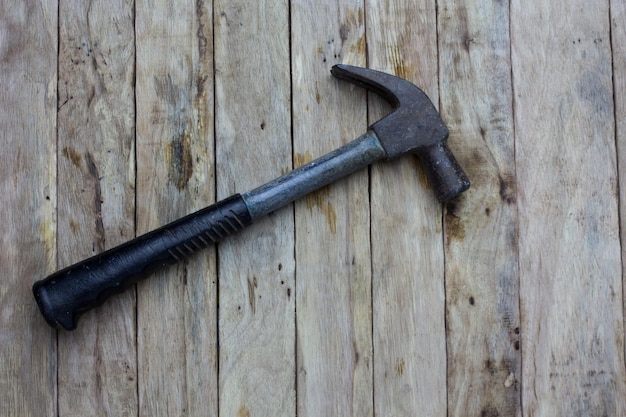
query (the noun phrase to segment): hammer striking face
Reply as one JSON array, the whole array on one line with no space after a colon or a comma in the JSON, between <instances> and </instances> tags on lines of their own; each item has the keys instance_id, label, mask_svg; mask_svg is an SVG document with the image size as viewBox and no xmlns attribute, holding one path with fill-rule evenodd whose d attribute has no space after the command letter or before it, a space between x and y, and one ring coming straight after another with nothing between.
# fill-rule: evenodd
<instances>
[{"instance_id":1,"label":"hammer striking face","mask_svg":"<svg viewBox=\"0 0 626 417\"><path fill-rule=\"evenodd\" d=\"M443 202L455 197L469 188L469 180L446 145L448 131L431 101L419 88L407 81L389 74L368 69L344 65L335 65L331 71L334 76L375 92L390 102L395 109L392 113L372 125L365 134L340 148L251 191L230 197L114 248L59 271L33 285L33 294L44 317L51 326L72 330L76 327L78 319L83 313L101 304L110 296L121 292L158 269L188 257L198 250L216 242L250 224L255 220L305 195L379 160L395 158L407 153L415 153L424 164L431 183L439 200Z\"/></svg>"}]
</instances>

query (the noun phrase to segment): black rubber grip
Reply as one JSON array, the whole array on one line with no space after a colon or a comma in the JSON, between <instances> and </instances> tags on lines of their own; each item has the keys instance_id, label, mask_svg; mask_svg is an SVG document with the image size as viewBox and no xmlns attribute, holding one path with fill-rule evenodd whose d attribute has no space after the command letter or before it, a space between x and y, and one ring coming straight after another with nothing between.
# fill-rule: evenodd
<instances>
[{"instance_id":1,"label":"black rubber grip","mask_svg":"<svg viewBox=\"0 0 626 417\"><path fill-rule=\"evenodd\" d=\"M426 167L426 172L440 202L445 202L459 195L470 187L470 181L450 150L444 142L417 149L417 155Z\"/></svg>"},{"instance_id":2,"label":"black rubber grip","mask_svg":"<svg viewBox=\"0 0 626 417\"><path fill-rule=\"evenodd\" d=\"M61 270L34 284L33 291L36 301L46 321L53 327L62 327L69 331L75 329L79 318L83 313L100 305L111 296L122 292L130 286L147 277L158 269L175 263L185 258L251 223L250 215L242 196L237 194L215 204L191 214L121 245Z\"/></svg>"}]
</instances>

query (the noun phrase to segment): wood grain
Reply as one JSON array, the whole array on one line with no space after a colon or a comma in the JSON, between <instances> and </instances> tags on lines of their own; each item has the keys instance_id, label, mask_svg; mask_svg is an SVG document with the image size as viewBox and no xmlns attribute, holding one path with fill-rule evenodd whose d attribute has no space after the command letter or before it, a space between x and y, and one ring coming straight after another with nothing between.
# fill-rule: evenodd
<instances>
[{"instance_id":1,"label":"wood grain","mask_svg":"<svg viewBox=\"0 0 626 417\"><path fill-rule=\"evenodd\" d=\"M417 161L410 156L393 163L372 166L371 191L373 289L374 391L375 415L413 415L446 416L446 350L445 327L444 268L441 206L434 196ZM368 61L370 67L396 74L413 82L424 90L436 106L439 98L438 90L436 20L435 1L422 1L383 3L372 1L366 2ZM370 121L378 120L383 114L379 108L373 108L380 100L371 99Z\"/></svg>"},{"instance_id":2,"label":"wood grain","mask_svg":"<svg viewBox=\"0 0 626 417\"><path fill-rule=\"evenodd\" d=\"M220 416L290 416L295 414L294 296L294 231L292 209L286 208L219 244L219 381L220 391L219 402ZM287 2L263 1L252 3L243 0L231 1L217 0L215 4L216 110L216 157L218 198L224 198L234 193L247 191L292 169L289 63L289 10Z\"/></svg>"},{"instance_id":3,"label":"wood grain","mask_svg":"<svg viewBox=\"0 0 626 417\"><path fill-rule=\"evenodd\" d=\"M509 20L509 6L507 2L472 2L461 5L453 1L439 2L438 26L441 97L441 113L450 130L449 145L472 181L471 189L460 198L447 204L445 213L446 313L448 380L448 414L457 416L474 415L521 416L521 369L517 222Z\"/></svg>"},{"instance_id":4,"label":"wood grain","mask_svg":"<svg viewBox=\"0 0 626 417\"><path fill-rule=\"evenodd\" d=\"M56 411L56 333L48 328L38 312L30 289L33 282L56 269L56 190L57 34L57 3L53 1L25 1L21 2L3 2L0 6L0 146L0 191L2 198L0 213L2 232L0 236L0 269L1 273L0 296L0 416L32 416L53 415Z\"/></svg>"},{"instance_id":5,"label":"wood grain","mask_svg":"<svg viewBox=\"0 0 626 417\"><path fill-rule=\"evenodd\" d=\"M626 147L626 6L623 1L454 2L449 0L282 2L122 0L77 3L27 0L0 5L0 226L0 416L128 415L157 416L465 416L626 416L624 215ZM450 127L450 146L474 182L471 190L449 205L439 205L418 162L410 157L378 165L319 191L186 262L162 272L83 317L76 331L57 333L46 325L33 300L30 286L56 269L154 228L236 192L243 192L350 141L390 110L378 97L331 78L329 68L339 62L386 70L413 81L428 93Z\"/></svg>"},{"instance_id":6,"label":"wood grain","mask_svg":"<svg viewBox=\"0 0 626 417\"><path fill-rule=\"evenodd\" d=\"M373 416L372 378L371 293L371 257L369 239L369 215L368 172L364 170L307 196L295 205L296 226L297 306L297 344L298 416ZM363 66L365 62L365 32L364 3L332 0L312 3L304 1L292 2L292 26L299 28L292 37L294 109L294 162L299 166L337 148L364 133L366 129L366 97L364 91L331 78L330 69L334 64L343 63Z\"/></svg>"},{"instance_id":7,"label":"wood grain","mask_svg":"<svg viewBox=\"0 0 626 417\"><path fill-rule=\"evenodd\" d=\"M133 237L135 204L134 141L134 33L133 2L119 0L113 3L106 1L93 1L82 3L60 2L59 25L58 180L64 186L58 197L58 267L64 267L117 245ZM59 414L70 416L83 416L92 414L136 416L137 406L136 384L137 380L135 326L135 295L133 290L113 299L97 312L85 314L77 331L59 333L58 373L59 395Z\"/></svg>"},{"instance_id":8,"label":"wood grain","mask_svg":"<svg viewBox=\"0 0 626 417\"><path fill-rule=\"evenodd\" d=\"M626 230L626 215L624 211L626 207L626 187L622 187L626 182L626 173L624 169L626 165L626 45L626 3L622 1L611 1L610 5L611 27L611 40L613 68L613 95L615 102L615 121L619 179L619 205L620 231ZM625 287L626 265L624 261L626 257L626 237L621 231L622 267L622 301L626 315L626 306ZM626 338L624 344L626 350Z\"/></svg>"},{"instance_id":9,"label":"wood grain","mask_svg":"<svg viewBox=\"0 0 626 417\"><path fill-rule=\"evenodd\" d=\"M524 2L514 1L511 8L511 37L514 87L516 164L518 179L520 293L521 297L524 413L528 415L622 415L626 414L623 319L617 200L617 181L608 4L589 6L587 2L579 1L558 4L547 2L530 6Z\"/></svg>"},{"instance_id":10,"label":"wood grain","mask_svg":"<svg viewBox=\"0 0 626 417\"><path fill-rule=\"evenodd\" d=\"M202 2L137 1L136 7L137 77L137 231L143 233L207 205L214 200L213 106L212 7ZM138 323L139 414L149 416L183 415L198 416L217 416L217 314L215 249L209 248L191 259L165 271L138 286Z\"/></svg>"}]
</instances>

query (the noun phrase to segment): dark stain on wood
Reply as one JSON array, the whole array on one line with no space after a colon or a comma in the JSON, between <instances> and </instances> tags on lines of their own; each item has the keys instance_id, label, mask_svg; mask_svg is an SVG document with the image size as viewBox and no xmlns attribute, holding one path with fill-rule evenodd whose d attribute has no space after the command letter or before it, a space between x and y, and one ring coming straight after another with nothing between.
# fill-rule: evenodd
<instances>
[{"instance_id":1,"label":"dark stain on wood","mask_svg":"<svg viewBox=\"0 0 626 417\"><path fill-rule=\"evenodd\" d=\"M366 40L365 35L361 35L357 41L357 42L351 45L349 49L351 53L359 55L364 55L366 52Z\"/></svg>"},{"instance_id":2,"label":"dark stain on wood","mask_svg":"<svg viewBox=\"0 0 626 417\"><path fill-rule=\"evenodd\" d=\"M445 223L446 237L450 240L463 240L465 237L465 227L463 222L461 218L458 214L458 206L457 202L450 202L446 204Z\"/></svg>"},{"instance_id":3,"label":"dark stain on wood","mask_svg":"<svg viewBox=\"0 0 626 417\"><path fill-rule=\"evenodd\" d=\"M457 9L457 17L456 15L457 27L458 33L462 34L460 38L462 46L466 53L470 53L470 45L474 42L474 38L470 35L469 30L468 19L469 21L467 9L465 6L459 6Z\"/></svg>"},{"instance_id":4,"label":"dark stain on wood","mask_svg":"<svg viewBox=\"0 0 626 417\"><path fill-rule=\"evenodd\" d=\"M243 404L241 404L237 412L237 417L250 417L250 410Z\"/></svg>"},{"instance_id":5,"label":"dark stain on wood","mask_svg":"<svg viewBox=\"0 0 626 417\"><path fill-rule=\"evenodd\" d=\"M171 183L175 185L177 189L181 191L185 189L193 173L193 159L191 151L191 145L190 136L187 130L183 130L180 134L173 138L166 150L166 156L168 168L168 177Z\"/></svg>"},{"instance_id":6,"label":"dark stain on wood","mask_svg":"<svg viewBox=\"0 0 626 417\"><path fill-rule=\"evenodd\" d=\"M80 229L80 224L72 219L69 220L69 225L73 235L76 236L78 233Z\"/></svg>"},{"instance_id":7,"label":"dark stain on wood","mask_svg":"<svg viewBox=\"0 0 626 417\"><path fill-rule=\"evenodd\" d=\"M62 151L63 156L65 157L72 162L72 163L76 168L81 169L82 167L82 157L79 152L75 149L71 147L64 147Z\"/></svg>"},{"instance_id":8,"label":"dark stain on wood","mask_svg":"<svg viewBox=\"0 0 626 417\"><path fill-rule=\"evenodd\" d=\"M205 12L206 2L200 0L196 0L196 18L198 27L196 33L198 41L198 51L201 62L206 56L207 52L207 48L209 44L205 31L206 17L205 18L206 13ZM212 23L210 20L208 24Z\"/></svg>"},{"instance_id":9,"label":"dark stain on wood","mask_svg":"<svg viewBox=\"0 0 626 417\"><path fill-rule=\"evenodd\" d=\"M320 105L322 98L322 97L319 91L318 83L316 81L315 86L315 99L318 105L319 103Z\"/></svg>"},{"instance_id":10,"label":"dark stain on wood","mask_svg":"<svg viewBox=\"0 0 626 417\"><path fill-rule=\"evenodd\" d=\"M404 59L404 55L401 49L398 45L391 45L389 53L389 59L391 64L393 68L393 73L397 76L404 79L412 79L414 74L414 70L413 66L407 63ZM402 40L398 44L403 45Z\"/></svg>"},{"instance_id":11,"label":"dark stain on wood","mask_svg":"<svg viewBox=\"0 0 626 417\"><path fill-rule=\"evenodd\" d=\"M308 151L303 154L299 153L295 153L294 158L294 168L297 168L304 165L313 160L313 159L311 155Z\"/></svg>"},{"instance_id":12,"label":"dark stain on wood","mask_svg":"<svg viewBox=\"0 0 626 417\"><path fill-rule=\"evenodd\" d=\"M479 130L480 134L483 140L486 140L486 129L481 126L480 125Z\"/></svg>"},{"instance_id":13,"label":"dark stain on wood","mask_svg":"<svg viewBox=\"0 0 626 417\"><path fill-rule=\"evenodd\" d=\"M208 76L204 75L198 75L196 79L197 98L196 103L197 104L203 100L205 100L206 90L206 84L208 80Z\"/></svg>"},{"instance_id":14,"label":"dark stain on wood","mask_svg":"<svg viewBox=\"0 0 626 417\"><path fill-rule=\"evenodd\" d=\"M171 141L166 148L166 160L168 167L168 179L177 189L182 191L186 186L193 173L193 158L191 150L192 138L192 129L193 123L189 120L188 109L190 103L188 87L182 87L177 85L170 75L160 78L154 76L154 86L157 96L166 103L166 116L170 125L174 126L174 132ZM201 95L204 88L204 80L196 79L198 91L195 104L203 102ZM160 108L152 111L158 119L162 117Z\"/></svg>"},{"instance_id":15,"label":"dark stain on wood","mask_svg":"<svg viewBox=\"0 0 626 417\"><path fill-rule=\"evenodd\" d=\"M462 40L463 42L464 48L468 54L470 51L470 45L476 40L472 37L471 37L467 34L463 36Z\"/></svg>"},{"instance_id":16,"label":"dark stain on wood","mask_svg":"<svg viewBox=\"0 0 626 417\"><path fill-rule=\"evenodd\" d=\"M209 113L208 107L211 105L207 99L207 92L210 96L212 91L206 92L212 88L213 78L209 74L212 69L207 68L207 55L212 53L212 14L208 9L207 3L200 0L196 0L196 15L197 29L196 33L198 42L197 46L199 59L199 67L195 79L196 89L193 104L197 117L195 125L198 129L198 137L207 137L207 130L210 129L206 120Z\"/></svg>"},{"instance_id":17,"label":"dark stain on wood","mask_svg":"<svg viewBox=\"0 0 626 417\"><path fill-rule=\"evenodd\" d=\"M183 286L187 286L188 282L188 271L187 264L184 262L181 263L182 268L182 272L180 278Z\"/></svg>"},{"instance_id":18,"label":"dark stain on wood","mask_svg":"<svg viewBox=\"0 0 626 417\"><path fill-rule=\"evenodd\" d=\"M499 417L500 413L499 415L497 408L491 405L486 405L481 411L481 417Z\"/></svg>"},{"instance_id":19,"label":"dark stain on wood","mask_svg":"<svg viewBox=\"0 0 626 417\"><path fill-rule=\"evenodd\" d=\"M613 91L606 85L604 78L599 76L602 72L600 68L599 70L591 70L584 73L578 82L577 89L578 95L583 103L587 103L588 107L593 115L602 120L608 119L613 117Z\"/></svg>"},{"instance_id":20,"label":"dark stain on wood","mask_svg":"<svg viewBox=\"0 0 626 417\"><path fill-rule=\"evenodd\" d=\"M348 37L350 30L349 26L345 24L342 24L339 31L341 40L344 42L348 39Z\"/></svg>"},{"instance_id":21,"label":"dark stain on wood","mask_svg":"<svg viewBox=\"0 0 626 417\"><path fill-rule=\"evenodd\" d=\"M258 287L258 284L256 276L252 276L252 278L248 278L247 282L248 286L248 293L249 303L252 313L255 314L256 312L256 301L255 292Z\"/></svg>"},{"instance_id":22,"label":"dark stain on wood","mask_svg":"<svg viewBox=\"0 0 626 417\"><path fill-rule=\"evenodd\" d=\"M489 373L490 375L494 375L498 372L498 368L495 362L490 358L489 358L484 361L484 367L485 371Z\"/></svg>"},{"instance_id":23,"label":"dark stain on wood","mask_svg":"<svg viewBox=\"0 0 626 417\"><path fill-rule=\"evenodd\" d=\"M505 177L501 175L499 177L499 183L500 187L499 192L501 200L507 204L513 204L516 202L515 197L515 185L514 180L510 177Z\"/></svg>"},{"instance_id":24,"label":"dark stain on wood","mask_svg":"<svg viewBox=\"0 0 626 417\"><path fill-rule=\"evenodd\" d=\"M85 156L87 170L93 181L94 191L94 203L95 225L94 245L93 246L95 252L102 252L105 248L105 234L102 217L102 193L99 173L93 155L88 151Z\"/></svg>"},{"instance_id":25,"label":"dark stain on wood","mask_svg":"<svg viewBox=\"0 0 626 417\"><path fill-rule=\"evenodd\" d=\"M394 368L397 376L399 376L403 375L405 368L406 364L404 360L405 359L400 358L396 363Z\"/></svg>"},{"instance_id":26,"label":"dark stain on wood","mask_svg":"<svg viewBox=\"0 0 626 417\"><path fill-rule=\"evenodd\" d=\"M305 198L306 206L312 214L313 207L317 207L320 212L325 216L328 225L332 234L336 234L337 218L336 212L333 205L328 201L329 191L328 186L307 195Z\"/></svg>"}]
</instances>

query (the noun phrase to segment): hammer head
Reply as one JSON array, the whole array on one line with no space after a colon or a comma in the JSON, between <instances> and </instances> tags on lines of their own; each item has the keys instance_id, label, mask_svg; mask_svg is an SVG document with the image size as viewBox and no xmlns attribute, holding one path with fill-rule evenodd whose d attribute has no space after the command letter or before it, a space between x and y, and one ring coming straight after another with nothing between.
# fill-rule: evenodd
<instances>
[{"instance_id":1,"label":"hammer head","mask_svg":"<svg viewBox=\"0 0 626 417\"><path fill-rule=\"evenodd\" d=\"M377 136L389 159L409 153L415 153L425 166L426 172L439 200L443 202L452 199L469 188L470 182L446 144L449 133L447 128L431 101L423 91L408 81L389 74L365 68L343 65L335 65L331 71L332 75L374 92L390 102L394 109L392 113L370 126Z\"/></svg>"}]
</instances>

